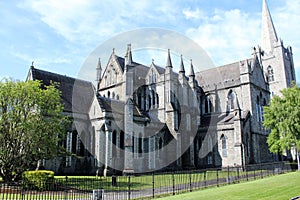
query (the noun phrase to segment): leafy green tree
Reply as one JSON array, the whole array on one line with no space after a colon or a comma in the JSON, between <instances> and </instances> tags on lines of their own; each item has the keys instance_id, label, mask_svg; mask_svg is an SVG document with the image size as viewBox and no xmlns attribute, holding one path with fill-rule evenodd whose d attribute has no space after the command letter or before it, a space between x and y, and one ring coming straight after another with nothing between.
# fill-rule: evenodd
<instances>
[{"instance_id":1,"label":"leafy green tree","mask_svg":"<svg viewBox=\"0 0 300 200\"><path fill-rule=\"evenodd\" d=\"M39 81L28 81L24 82L8 80L0 81L0 176L6 181L11 181L20 178L23 171L35 168L39 160L44 159L52 159L63 151L62 147L58 145L63 138L67 128L69 121L66 116L62 115L63 107L60 98L60 92L54 84L47 86L43 86Z\"/></svg>"},{"instance_id":2,"label":"leafy green tree","mask_svg":"<svg viewBox=\"0 0 300 200\"><path fill-rule=\"evenodd\" d=\"M271 100L269 106L264 107L264 119L263 125L271 130L270 134L268 137L267 142L271 152L278 153L282 153L286 150L290 150L292 148L296 148L298 165L298 169L300 170L299 154L300 146L300 88L295 83L289 88L281 90L282 96L274 96Z\"/></svg>"}]
</instances>

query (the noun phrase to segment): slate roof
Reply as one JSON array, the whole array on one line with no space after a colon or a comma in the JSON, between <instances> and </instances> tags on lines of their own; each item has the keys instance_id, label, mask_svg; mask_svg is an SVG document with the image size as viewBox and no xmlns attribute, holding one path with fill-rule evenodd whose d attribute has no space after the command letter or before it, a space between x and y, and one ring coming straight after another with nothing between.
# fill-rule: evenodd
<instances>
[{"instance_id":1,"label":"slate roof","mask_svg":"<svg viewBox=\"0 0 300 200\"><path fill-rule=\"evenodd\" d=\"M124 112L125 102L117 100L115 100L107 98L100 96L97 97L100 107L107 112L111 112L119 114L124 115ZM136 106L134 106L133 111L134 116L137 116L144 117L146 116L142 114Z\"/></svg>"},{"instance_id":2,"label":"slate roof","mask_svg":"<svg viewBox=\"0 0 300 200\"><path fill-rule=\"evenodd\" d=\"M164 74L165 72L165 68L159 66L153 63L153 65L157 70L159 74Z\"/></svg>"},{"instance_id":3,"label":"slate roof","mask_svg":"<svg viewBox=\"0 0 300 200\"><path fill-rule=\"evenodd\" d=\"M39 80L42 82L43 86L47 86L54 82L59 84L59 88L58 88L61 92L61 99L64 106L64 111L67 112L86 114L88 113L93 99L95 94L94 92L94 88L91 82L86 81L66 76L46 71L38 69L31 67L30 72L31 70L32 80Z\"/></svg>"},{"instance_id":4,"label":"slate roof","mask_svg":"<svg viewBox=\"0 0 300 200\"><path fill-rule=\"evenodd\" d=\"M148 72L149 68L149 67L146 66L136 62L132 62L131 66L133 66L136 71L135 73L141 78L145 78ZM125 63L125 59L116 55L115 54L116 59L120 65L122 69L122 71L124 71Z\"/></svg>"},{"instance_id":5,"label":"slate roof","mask_svg":"<svg viewBox=\"0 0 300 200\"><path fill-rule=\"evenodd\" d=\"M201 127L205 127L212 126L219 124L233 124L235 119L236 119L235 112L231 112L229 113L216 113L206 114L202 116L201 125ZM248 115L251 112L248 110L244 111L241 111L241 119L246 119Z\"/></svg>"},{"instance_id":6,"label":"slate roof","mask_svg":"<svg viewBox=\"0 0 300 200\"><path fill-rule=\"evenodd\" d=\"M120 65L122 69L122 71L124 71L125 61L125 59L116 55L115 54L116 59Z\"/></svg>"},{"instance_id":7,"label":"slate roof","mask_svg":"<svg viewBox=\"0 0 300 200\"><path fill-rule=\"evenodd\" d=\"M216 89L215 88L216 85L218 89L227 87L231 87L240 84L240 61L239 61L226 65L225 65L218 67L209 69L199 72L196 73L196 81L197 79L199 85L203 88L204 91L208 91Z\"/></svg>"}]
</instances>

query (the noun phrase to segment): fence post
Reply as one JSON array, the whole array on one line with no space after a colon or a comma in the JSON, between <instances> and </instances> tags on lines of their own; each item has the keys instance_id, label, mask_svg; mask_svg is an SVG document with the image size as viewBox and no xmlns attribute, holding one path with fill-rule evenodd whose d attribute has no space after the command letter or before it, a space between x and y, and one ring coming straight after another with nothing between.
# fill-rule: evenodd
<instances>
[{"instance_id":1,"label":"fence post","mask_svg":"<svg viewBox=\"0 0 300 200\"><path fill-rule=\"evenodd\" d=\"M191 170L189 174L190 184L190 192L192 192L192 176L191 172L192 172Z\"/></svg>"},{"instance_id":2,"label":"fence post","mask_svg":"<svg viewBox=\"0 0 300 200\"><path fill-rule=\"evenodd\" d=\"M207 185L206 180L206 171L204 171L204 186L206 189L206 183Z\"/></svg>"},{"instance_id":3,"label":"fence post","mask_svg":"<svg viewBox=\"0 0 300 200\"><path fill-rule=\"evenodd\" d=\"M172 172L172 177L173 191L173 195L175 195L175 181L174 172Z\"/></svg>"},{"instance_id":4,"label":"fence post","mask_svg":"<svg viewBox=\"0 0 300 200\"><path fill-rule=\"evenodd\" d=\"M230 178L229 174L230 176L229 171L229 165L227 168L227 176L228 174L227 178L229 185L230 183Z\"/></svg>"},{"instance_id":5,"label":"fence post","mask_svg":"<svg viewBox=\"0 0 300 200\"><path fill-rule=\"evenodd\" d=\"M239 167L237 167L237 172L238 184L240 182L239 169Z\"/></svg>"},{"instance_id":6,"label":"fence post","mask_svg":"<svg viewBox=\"0 0 300 200\"><path fill-rule=\"evenodd\" d=\"M128 175L128 199L130 200L131 196L131 186L130 179L130 175Z\"/></svg>"},{"instance_id":7,"label":"fence post","mask_svg":"<svg viewBox=\"0 0 300 200\"><path fill-rule=\"evenodd\" d=\"M66 175L65 179L66 183L66 187L64 192L64 196L65 198L63 199L67 200L68 196L67 198L68 193L67 195L68 182L68 178Z\"/></svg>"},{"instance_id":8,"label":"fence post","mask_svg":"<svg viewBox=\"0 0 300 200\"><path fill-rule=\"evenodd\" d=\"M262 163L260 163L260 170L261 178L263 178L262 169Z\"/></svg>"},{"instance_id":9,"label":"fence post","mask_svg":"<svg viewBox=\"0 0 300 200\"><path fill-rule=\"evenodd\" d=\"M246 172L246 179L248 182L248 171L247 167L245 168Z\"/></svg>"},{"instance_id":10,"label":"fence post","mask_svg":"<svg viewBox=\"0 0 300 200\"><path fill-rule=\"evenodd\" d=\"M217 187L219 187L219 176L218 169L216 170L217 182Z\"/></svg>"},{"instance_id":11,"label":"fence post","mask_svg":"<svg viewBox=\"0 0 300 200\"><path fill-rule=\"evenodd\" d=\"M256 180L255 168L257 167L254 167L254 180Z\"/></svg>"},{"instance_id":12,"label":"fence post","mask_svg":"<svg viewBox=\"0 0 300 200\"><path fill-rule=\"evenodd\" d=\"M20 183L21 185L21 199L23 200L24 198L24 186L23 181L22 179ZM0 186L0 194L1 192L1 184Z\"/></svg>"},{"instance_id":13,"label":"fence post","mask_svg":"<svg viewBox=\"0 0 300 200\"><path fill-rule=\"evenodd\" d=\"M155 198L155 188L154 175L154 171L152 174L152 197Z\"/></svg>"}]
</instances>

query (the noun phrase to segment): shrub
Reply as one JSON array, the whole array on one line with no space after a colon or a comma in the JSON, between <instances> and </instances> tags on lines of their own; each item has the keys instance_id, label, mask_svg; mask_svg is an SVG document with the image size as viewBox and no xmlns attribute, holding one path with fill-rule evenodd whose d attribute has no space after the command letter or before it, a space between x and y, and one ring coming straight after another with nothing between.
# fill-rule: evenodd
<instances>
[{"instance_id":1,"label":"shrub","mask_svg":"<svg viewBox=\"0 0 300 200\"><path fill-rule=\"evenodd\" d=\"M25 189L36 190L51 190L53 189L54 179L54 173L53 171L43 170L36 170L34 171L27 171L23 172L22 177L23 185Z\"/></svg>"}]
</instances>

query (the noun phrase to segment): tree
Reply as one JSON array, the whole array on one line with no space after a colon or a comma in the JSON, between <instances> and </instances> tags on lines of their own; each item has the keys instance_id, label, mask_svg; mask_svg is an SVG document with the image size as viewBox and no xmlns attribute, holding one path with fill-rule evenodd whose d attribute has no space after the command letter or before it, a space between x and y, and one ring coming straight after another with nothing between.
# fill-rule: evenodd
<instances>
[{"instance_id":1,"label":"tree","mask_svg":"<svg viewBox=\"0 0 300 200\"><path fill-rule=\"evenodd\" d=\"M8 80L0 81L0 176L6 181L11 181L20 178L23 171L35 168L39 160L44 159L52 159L64 150L58 144L63 138L69 121L66 116L62 115L63 107L60 98L60 91L56 88L55 84L48 86L43 86L39 81L29 81L25 82Z\"/></svg>"},{"instance_id":2,"label":"tree","mask_svg":"<svg viewBox=\"0 0 300 200\"><path fill-rule=\"evenodd\" d=\"M300 170L299 152L300 148L300 88L295 83L289 88L281 90L282 96L274 96L271 100L269 106L264 107L264 120L263 125L271 130L271 131L268 137L267 142L271 152L276 153L282 153L286 150L290 150L292 148L296 148L296 155L298 163L298 170Z\"/></svg>"}]
</instances>

